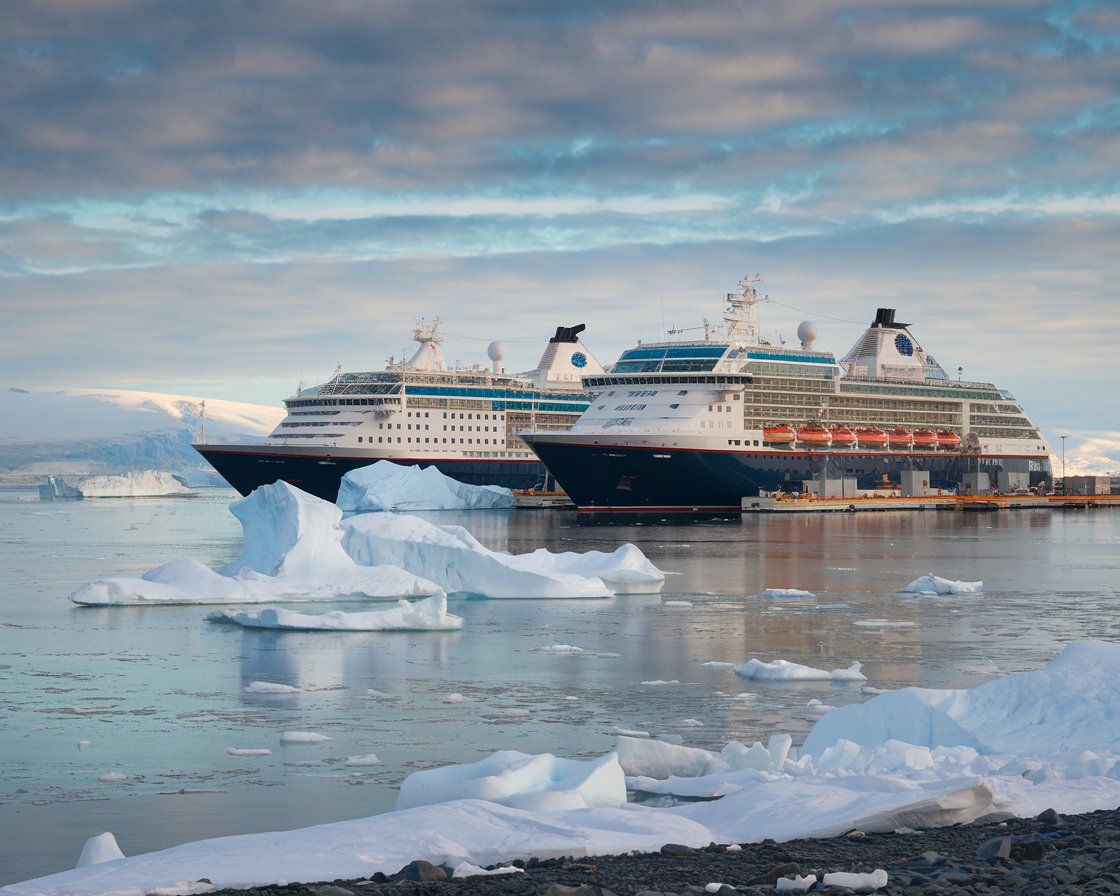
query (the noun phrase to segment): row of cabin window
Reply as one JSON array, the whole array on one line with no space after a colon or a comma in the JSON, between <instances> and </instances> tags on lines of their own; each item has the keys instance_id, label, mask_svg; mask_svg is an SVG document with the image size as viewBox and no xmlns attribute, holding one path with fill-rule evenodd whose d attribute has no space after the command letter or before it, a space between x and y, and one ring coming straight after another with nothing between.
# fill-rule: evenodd
<instances>
[{"instance_id":1,"label":"row of cabin window","mask_svg":"<svg viewBox=\"0 0 1120 896\"><path fill-rule=\"evenodd\" d=\"M456 412L450 412L450 419L476 419L473 413L458 412L460 416L456 417ZM477 419L482 420L499 420L501 415L495 414L485 414L479 413ZM444 411L442 414L442 419L448 419L448 412ZM423 417L428 419L430 412L424 410ZM421 411L416 411L415 415L418 419L421 415ZM413 417L413 411L408 411L406 416Z\"/></svg>"},{"instance_id":2,"label":"row of cabin window","mask_svg":"<svg viewBox=\"0 0 1120 896\"><path fill-rule=\"evenodd\" d=\"M487 427L461 426L457 431L499 432L504 431L503 427ZM384 424L379 422L378 429L382 428L393 429L395 424L391 423ZM423 429L426 431L430 429L430 424L423 424ZM413 430L413 424L406 424L406 429ZM402 428L402 424L398 423L394 427L398 430ZM447 428L451 431L456 431L456 426L451 426ZM418 432L422 426L419 423L415 425Z\"/></svg>"},{"instance_id":3,"label":"row of cabin window","mask_svg":"<svg viewBox=\"0 0 1120 896\"><path fill-rule=\"evenodd\" d=\"M450 438L450 444L463 444L498 445L504 444L504 440L496 439L464 439L457 441L457 438ZM438 439L440 438L433 439L425 437L423 441L425 444L436 443L448 444L448 438ZM378 444L383 444L387 441L389 444L393 444L393 437L383 437L379 436L377 439ZM402 443L402 437L396 437L396 444ZM363 442L363 437L359 435L358 440L359 444ZM405 441L412 443L413 439L409 436ZM418 436L414 441L418 444L421 442ZM374 443L372 435L369 439L370 444Z\"/></svg>"}]
</instances>

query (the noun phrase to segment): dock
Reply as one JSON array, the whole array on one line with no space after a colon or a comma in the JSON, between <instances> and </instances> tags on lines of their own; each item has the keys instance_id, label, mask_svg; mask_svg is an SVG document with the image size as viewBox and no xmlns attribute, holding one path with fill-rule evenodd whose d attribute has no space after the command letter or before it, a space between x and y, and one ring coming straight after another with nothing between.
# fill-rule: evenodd
<instances>
[{"instance_id":1,"label":"dock","mask_svg":"<svg viewBox=\"0 0 1120 896\"><path fill-rule=\"evenodd\" d=\"M742 499L742 513L838 513L904 511L994 512L1018 510L1086 510L1099 508L1120 507L1120 495L1051 495L1047 496L994 494L990 495L946 495L905 497L890 495L874 495L840 498L820 498L809 496L746 497Z\"/></svg>"}]
</instances>

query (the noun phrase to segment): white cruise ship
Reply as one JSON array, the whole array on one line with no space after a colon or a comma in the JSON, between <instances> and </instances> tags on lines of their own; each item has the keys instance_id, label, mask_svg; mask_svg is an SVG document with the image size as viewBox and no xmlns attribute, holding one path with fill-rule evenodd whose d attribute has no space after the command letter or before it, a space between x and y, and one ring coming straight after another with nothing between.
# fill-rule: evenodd
<instances>
[{"instance_id":1,"label":"white cruise ship","mask_svg":"<svg viewBox=\"0 0 1120 896\"><path fill-rule=\"evenodd\" d=\"M867 330L843 358L815 349L816 327L807 321L798 328L799 348L772 345L759 336L757 279L742 279L739 293L728 294L723 328L705 326L704 339L641 344L626 351L607 372L585 374L582 384L594 397L579 421L566 432L540 430L523 436L581 511L738 511L742 498L775 491L800 492L807 482L835 482L854 491L908 478L928 493L1049 488L1052 482L1050 448L1015 397L994 385L951 378L890 309L879 309Z\"/></svg>"},{"instance_id":2,"label":"white cruise ship","mask_svg":"<svg viewBox=\"0 0 1120 896\"><path fill-rule=\"evenodd\" d=\"M510 375L499 369L505 353L500 342L491 343L487 353L494 367L480 365L450 369L446 363L438 321L418 324L412 337L419 345L407 363L390 358L385 370L378 372L338 373L317 387L302 389L284 401L288 414L263 442L248 444L195 444L195 449L242 495L262 484L283 480L327 500L335 501L341 479L347 471L382 460L436 468L463 483L530 489L545 485L545 468L520 438L522 430L557 431L568 429L588 406L589 397L581 387L582 374L599 375L604 370L578 339L585 326L558 327L534 370Z\"/></svg>"}]
</instances>

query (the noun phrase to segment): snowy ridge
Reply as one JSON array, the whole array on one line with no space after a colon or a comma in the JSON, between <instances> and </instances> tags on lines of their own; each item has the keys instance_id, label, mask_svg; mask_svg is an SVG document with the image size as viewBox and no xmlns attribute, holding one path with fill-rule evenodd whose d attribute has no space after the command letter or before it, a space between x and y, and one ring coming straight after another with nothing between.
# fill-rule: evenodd
<instances>
[{"instance_id":1,"label":"snowy ridge","mask_svg":"<svg viewBox=\"0 0 1120 896\"><path fill-rule=\"evenodd\" d=\"M201 405L206 402L206 440L221 443L266 435L283 418L285 409L216 399L137 391L76 388L51 392L16 389L0 391L0 468L5 469L0 485L39 485L49 475L61 475L70 479L94 475L114 475L148 469L186 476L189 484L220 485L225 483L190 446L199 434Z\"/></svg>"}]
</instances>

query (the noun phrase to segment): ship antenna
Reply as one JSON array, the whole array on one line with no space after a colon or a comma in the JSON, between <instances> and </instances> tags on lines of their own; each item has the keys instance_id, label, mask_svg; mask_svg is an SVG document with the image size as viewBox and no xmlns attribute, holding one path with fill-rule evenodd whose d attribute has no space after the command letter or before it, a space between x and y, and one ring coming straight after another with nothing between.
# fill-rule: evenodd
<instances>
[{"instance_id":1,"label":"ship antenna","mask_svg":"<svg viewBox=\"0 0 1120 896\"><path fill-rule=\"evenodd\" d=\"M742 293L726 293L726 301L728 306L723 318L728 327L728 337L739 340L750 344L759 344L759 337L756 305L760 302L769 300L769 296L758 298L757 285L763 281L760 275L744 276L738 283Z\"/></svg>"},{"instance_id":2,"label":"ship antenna","mask_svg":"<svg viewBox=\"0 0 1120 896\"><path fill-rule=\"evenodd\" d=\"M199 440L200 444L205 444L205 430L206 408L206 403L204 399L200 403L199 428Z\"/></svg>"}]
</instances>

